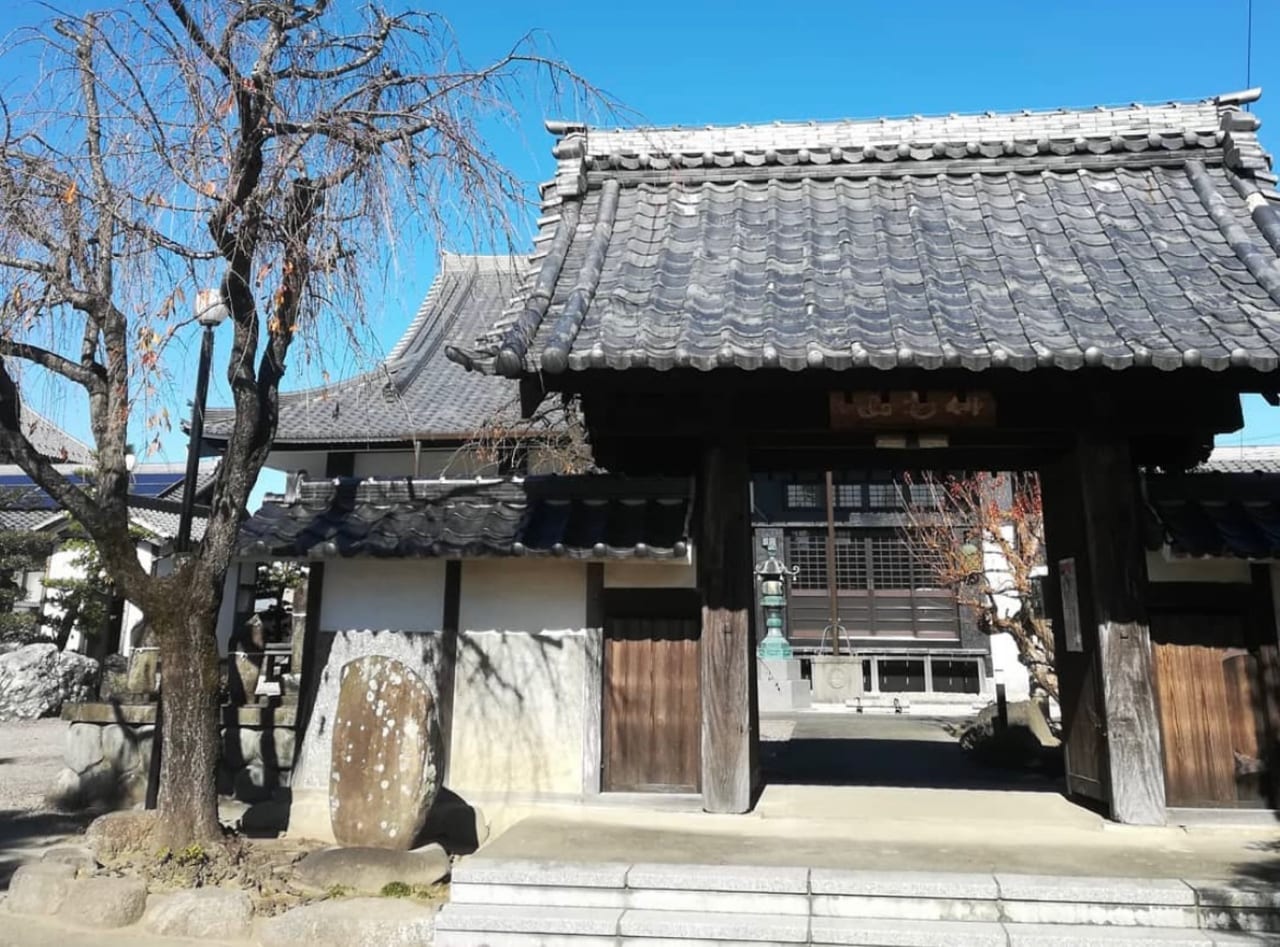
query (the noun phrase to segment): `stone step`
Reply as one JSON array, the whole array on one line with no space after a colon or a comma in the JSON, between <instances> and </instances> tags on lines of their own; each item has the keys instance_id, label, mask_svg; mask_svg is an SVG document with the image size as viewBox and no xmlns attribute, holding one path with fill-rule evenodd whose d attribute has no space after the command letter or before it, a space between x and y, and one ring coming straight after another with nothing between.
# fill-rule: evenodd
<instances>
[{"instance_id":1,"label":"stone step","mask_svg":"<svg viewBox=\"0 0 1280 947\"><path fill-rule=\"evenodd\" d=\"M936 922L1081 925L1133 928L1280 931L1280 892L1264 886L1174 879L1128 879L1035 875L860 871L790 867L600 863L545 863L478 858L458 865L453 873L452 902L460 908L489 906L710 914L765 914L781 918L820 918Z\"/></svg>"},{"instance_id":2,"label":"stone step","mask_svg":"<svg viewBox=\"0 0 1280 947\"><path fill-rule=\"evenodd\" d=\"M750 947L797 944L813 947L1091 947L1150 947L1161 944L1207 947L1238 947L1280 942L1275 936L1175 928L1121 927L978 921L937 921L819 917L808 918L755 914L706 913L681 911L458 905L450 903L437 915L435 941L437 947L659 947L678 944L693 947Z\"/></svg>"}]
</instances>

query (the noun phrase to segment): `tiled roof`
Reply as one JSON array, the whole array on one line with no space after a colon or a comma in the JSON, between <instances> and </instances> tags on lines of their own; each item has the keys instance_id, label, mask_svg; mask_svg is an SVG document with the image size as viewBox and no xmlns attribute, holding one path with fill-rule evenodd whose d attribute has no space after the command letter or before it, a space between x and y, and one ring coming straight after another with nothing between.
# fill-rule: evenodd
<instances>
[{"instance_id":1,"label":"tiled roof","mask_svg":"<svg viewBox=\"0 0 1280 947\"><path fill-rule=\"evenodd\" d=\"M260 509L242 525L238 553L247 559L338 556L419 557L559 556L581 559L636 558L670 559L686 556L691 490L687 479L639 480L600 476L530 478L522 481L365 480L350 478L300 483L293 498L270 496Z\"/></svg>"},{"instance_id":2,"label":"tiled roof","mask_svg":"<svg viewBox=\"0 0 1280 947\"><path fill-rule=\"evenodd\" d=\"M37 451L46 458L55 462L80 465L93 463L93 449L82 441L72 436L49 420L23 403L21 407L21 416L20 420L22 431Z\"/></svg>"},{"instance_id":3,"label":"tiled roof","mask_svg":"<svg viewBox=\"0 0 1280 947\"><path fill-rule=\"evenodd\" d=\"M1185 474L1148 474L1145 480L1147 504L1151 514L1152 546L1167 545L1175 555L1197 557L1280 558L1280 448L1217 448L1206 463ZM1242 453L1254 454L1253 460L1244 460Z\"/></svg>"},{"instance_id":4,"label":"tiled roof","mask_svg":"<svg viewBox=\"0 0 1280 947\"><path fill-rule=\"evenodd\" d=\"M1207 460L1196 469L1202 472L1216 472L1240 474L1280 474L1280 445L1236 446L1224 445L1215 448Z\"/></svg>"},{"instance_id":5,"label":"tiled roof","mask_svg":"<svg viewBox=\"0 0 1280 947\"><path fill-rule=\"evenodd\" d=\"M449 357L469 367L511 376L596 369L946 367L1187 367L1275 369L1280 363L1280 228L1270 160L1256 140L1257 119L1240 108L1255 92L1191 103L998 115L689 129L598 130L556 123L558 174L543 190L544 207L534 255L512 307L470 347L451 348Z\"/></svg>"},{"instance_id":6,"label":"tiled roof","mask_svg":"<svg viewBox=\"0 0 1280 947\"><path fill-rule=\"evenodd\" d=\"M517 283L521 261L508 256L468 256L445 253L438 274L415 317L386 360L374 370L332 385L281 394L276 446L337 443L363 444L466 439L506 407L514 409L517 391L507 380L468 378L462 369L444 357L445 340L469 339L489 325L506 307ZM233 413L230 409L211 409L206 414L205 437L214 443L225 441L231 429Z\"/></svg>"}]
</instances>

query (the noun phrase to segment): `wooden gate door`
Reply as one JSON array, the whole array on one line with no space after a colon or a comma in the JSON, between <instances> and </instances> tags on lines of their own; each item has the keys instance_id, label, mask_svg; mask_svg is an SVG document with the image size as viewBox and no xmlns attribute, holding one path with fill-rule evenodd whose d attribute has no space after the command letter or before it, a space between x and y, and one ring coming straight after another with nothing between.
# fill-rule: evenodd
<instances>
[{"instance_id":1,"label":"wooden gate door","mask_svg":"<svg viewBox=\"0 0 1280 947\"><path fill-rule=\"evenodd\" d=\"M602 787L605 791L700 792L701 700L699 686L698 620L682 618L612 618L606 620L603 706Z\"/></svg>"}]
</instances>

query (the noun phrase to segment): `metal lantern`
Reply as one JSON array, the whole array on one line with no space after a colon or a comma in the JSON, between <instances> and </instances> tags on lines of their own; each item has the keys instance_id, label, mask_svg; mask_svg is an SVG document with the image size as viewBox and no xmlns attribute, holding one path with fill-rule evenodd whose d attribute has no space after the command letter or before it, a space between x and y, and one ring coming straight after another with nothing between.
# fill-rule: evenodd
<instances>
[{"instance_id":1,"label":"metal lantern","mask_svg":"<svg viewBox=\"0 0 1280 947\"><path fill-rule=\"evenodd\" d=\"M760 588L760 601L764 617L766 635L757 648L759 658L772 658L791 659L792 649L783 632L783 613L787 603L786 583L799 573L799 568L788 568L774 553L754 569Z\"/></svg>"}]
</instances>

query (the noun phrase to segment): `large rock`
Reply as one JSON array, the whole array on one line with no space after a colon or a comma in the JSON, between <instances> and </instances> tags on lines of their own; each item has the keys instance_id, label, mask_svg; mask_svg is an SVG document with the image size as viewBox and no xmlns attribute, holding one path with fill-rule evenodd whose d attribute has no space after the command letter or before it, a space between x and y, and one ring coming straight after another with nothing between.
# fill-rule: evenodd
<instances>
[{"instance_id":1,"label":"large rock","mask_svg":"<svg viewBox=\"0 0 1280 947\"><path fill-rule=\"evenodd\" d=\"M79 654L59 652L55 644L45 642L27 645L0 655L0 720L33 719L58 714L64 701L81 701L91 697L98 666L96 661Z\"/></svg>"},{"instance_id":2,"label":"large rock","mask_svg":"<svg viewBox=\"0 0 1280 947\"><path fill-rule=\"evenodd\" d=\"M84 841L99 861L104 863L122 853L147 849L150 836L155 826L156 812L146 810L125 810L105 814L94 820L86 831Z\"/></svg>"},{"instance_id":3,"label":"large rock","mask_svg":"<svg viewBox=\"0 0 1280 947\"><path fill-rule=\"evenodd\" d=\"M398 851L379 848L337 848L313 852L295 865L295 877L298 882L313 889L324 891L338 885L364 893L378 893L389 882L401 882L411 885L433 885L450 873L450 859L441 846L434 844L412 851Z\"/></svg>"},{"instance_id":4,"label":"large rock","mask_svg":"<svg viewBox=\"0 0 1280 947\"><path fill-rule=\"evenodd\" d=\"M142 925L155 934L171 937L222 940L247 939L252 931L253 906L249 895L244 891L215 888L199 888L151 898Z\"/></svg>"},{"instance_id":5,"label":"large rock","mask_svg":"<svg viewBox=\"0 0 1280 947\"><path fill-rule=\"evenodd\" d=\"M440 788L442 750L432 696L422 678L402 662L383 656L368 656L352 661L342 668L338 701L334 717L329 795L331 824L338 843L349 846L367 846L407 850L413 845Z\"/></svg>"},{"instance_id":6,"label":"large rock","mask_svg":"<svg viewBox=\"0 0 1280 947\"><path fill-rule=\"evenodd\" d=\"M65 752L64 756L67 766L78 773L83 773L103 760L103 727L90 723L72 723L67 730Z\"/></svg>"},{"instance_id":7,"label":"large rock","mask_svg":"<svg viewBox=\"0 0 1280 947\"><path fill-rule=\"evenodd\" d=\"M8 890L7 909L14 914L40 915L54 915L60 910L72 887L76 874L76 866L52 861L32 863L19 867L11 877Z\"/></svg>"},{"instance_id":8,"label":"large rock","mask_svg":"<svg viewBox=\"0 0 1280 947\"><path fill-rule=\"evenodd\" d=\"M270 947L416 947L433 942L436 910L401 899L381 898L354 898L318 902L293 909L278 916L261 921L258 926L258 943Z\"/></svg>"},{"instance_id":9,"label":"large rock","mask_svg":"<svg viewBox=\"0 0 1280 947\"><path fill-rule=\"evenodd\" d=\"M146 906L147 890L146 883L138 879L109 877L88 877L74 882L58 913L59 918L73 924L85 927L109 929L127 926L136 922L142 917Z\"/></svg>"}]
</instances>

